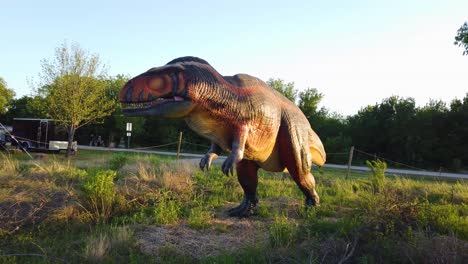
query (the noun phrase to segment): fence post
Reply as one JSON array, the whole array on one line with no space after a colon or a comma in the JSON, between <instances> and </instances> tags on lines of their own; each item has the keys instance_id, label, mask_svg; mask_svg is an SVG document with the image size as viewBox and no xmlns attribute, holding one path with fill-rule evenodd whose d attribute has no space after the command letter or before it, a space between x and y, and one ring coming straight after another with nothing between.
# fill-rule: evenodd
<instances>
[{"instance_id":1,"label":"fence post","mask_svg":"<svg viewBox=\"0 0 468 264\"><path fill-rule=\"evenodd\" d=\"M352 146L349 153L348 167L347 170L346 178L347 180L350 174L351 166L353 157L354 147L355 146Z\"/></svg>"},{"instance_id":2,"label":"fence post","mask_svg":"<svg viewBox=\"0 0 468 264\"><path fill-rule=\"evenodd\" d=\"M177 156L177 160L179 160L181 147L182 141L182 136L183 132L180 132L179 137L178 147Z\"/></svg>"}]
</instances>

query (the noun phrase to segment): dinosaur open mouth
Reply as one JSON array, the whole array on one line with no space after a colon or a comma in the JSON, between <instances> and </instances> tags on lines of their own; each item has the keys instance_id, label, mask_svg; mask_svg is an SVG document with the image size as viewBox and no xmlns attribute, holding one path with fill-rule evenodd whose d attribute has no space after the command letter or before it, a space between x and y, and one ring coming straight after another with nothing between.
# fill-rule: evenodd
<instances>
[{"instance_id":1,"label":"dinosaur open mouth","mask_svg":"<svg viewBox=\"0 0 468 264\"><path fill-rule=\"evenodd\" d=\"M142 102L122 102L122 104L125 110L133 110L150 108L155 106L173 102L182 102L186 100L183 97L179 96L174 96L170 97L162 97L154 99L154 100Z\"/></svg>"}]
</instances>

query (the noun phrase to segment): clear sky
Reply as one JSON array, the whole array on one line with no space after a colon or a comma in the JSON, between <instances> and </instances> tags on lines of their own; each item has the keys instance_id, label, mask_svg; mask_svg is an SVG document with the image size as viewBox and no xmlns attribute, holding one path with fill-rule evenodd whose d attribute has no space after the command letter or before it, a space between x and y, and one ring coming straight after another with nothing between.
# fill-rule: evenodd
<instances>
[{"instance_id":1,"label":"clear sky","mask_svg":"<svg viewBox=\"0 0 468 264\"><path fill-rule=\"evenodd\" d=\"M33 0L15 1L0 0L0 74L19 97L33 92L27 78L36 78L41 71L40 60L53 58L55 48L65 41L77 42L85 49L97 54L108 67L110 75L123 74L134 76L154 66L160 66L177 57L191 55L205 59L223 75L247 73L265 80L271 77L291 82L300 90L310 87L316 88L325 95L321 105L343 115L355 114L362 107L375 104L392 95L415 98L417 105L424 105L432 98L449 102L455 98L463 98L468 91L468 56L462 56L463 49L452 44L458 28L468 19L468 0L437 0L414 1L408 0L304 1L244 1L198 0L158 1L100 1L96 0L66 1Z\"/></svg>"}]
</instances>

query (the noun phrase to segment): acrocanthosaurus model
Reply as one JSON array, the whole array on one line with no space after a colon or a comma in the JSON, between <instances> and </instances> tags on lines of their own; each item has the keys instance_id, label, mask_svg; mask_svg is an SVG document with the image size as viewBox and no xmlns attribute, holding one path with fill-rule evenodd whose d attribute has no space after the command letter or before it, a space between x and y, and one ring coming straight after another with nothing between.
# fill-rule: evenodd
<instances>
[{"instance_id":1,"label":"acrocanthosaurus model","mask_svg":"<svg viewBox=\"0 0 468 264\"><path fill-rule=\"evenodd\" d=\"M133 116L137 115L154 116L165 118L183 118L191 129L200 135L211 140L211 147L200 163L200 169L209 169L212 162L222 151L231 152L222 165L222 171L227 175L232 174L236 165L238 180L244 191L245 196L241 204L228 212L232 216L247 216L258 201L257 196L258 172L259 168L275 172L288 171L306 198L306 206L319 205L319 197L315 189L315 180L311 172L312 163L322 166L327 158L321 141L300 109L278 92L259 79L245 74L230 76L221 76L207 61L194 57L181 57L171 61L164 66L153 68L131 79L120 91L120 101L125 105L124 114Z\"/></svg>"}]
</instances>

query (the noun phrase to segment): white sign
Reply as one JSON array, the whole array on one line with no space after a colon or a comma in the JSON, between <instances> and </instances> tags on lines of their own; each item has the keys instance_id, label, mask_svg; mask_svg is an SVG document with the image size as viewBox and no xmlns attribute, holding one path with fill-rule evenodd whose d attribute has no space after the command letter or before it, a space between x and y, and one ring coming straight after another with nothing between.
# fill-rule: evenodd
<instances>
[{"instance_id":1,"label":"white sign","mask_svg":"<svg viewBox=\"0 0 468 264\"><path fill-rule=\"evenodd\" d=\"M127 137L130 137L131 136L131 132L127 132Z\"/></svg>"},{"instance_id":2,"label":"white sign","mask_svg":"<svg viewBox=\"0 0 468 264\"><path fill-rule=\"evenodd\" d=\"M126 130L128 131L132 131L132 123L126 123Z\"/></svg>"}]
</instances>

